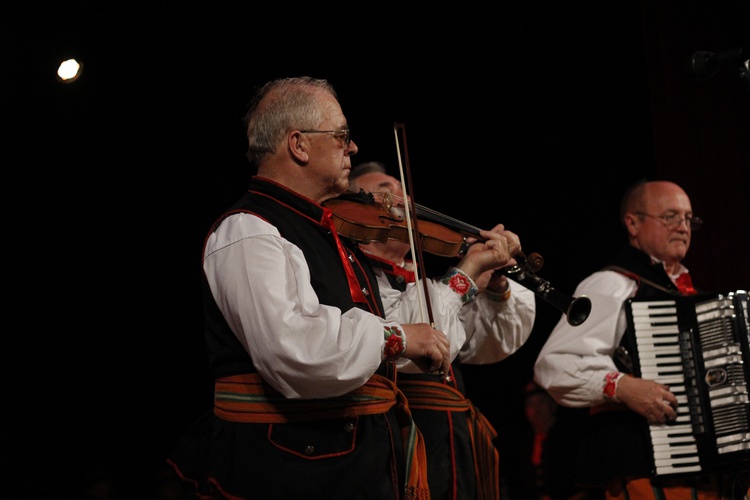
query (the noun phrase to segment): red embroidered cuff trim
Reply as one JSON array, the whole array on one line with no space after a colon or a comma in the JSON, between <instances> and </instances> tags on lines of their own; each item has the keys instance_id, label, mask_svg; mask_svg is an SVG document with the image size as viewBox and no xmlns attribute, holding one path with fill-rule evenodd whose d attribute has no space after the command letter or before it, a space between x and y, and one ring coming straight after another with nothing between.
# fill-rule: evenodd
<instances>
[{"instance_id":1,"label":"red embroidered cuff trim","mask_svg":"<svg viewBox=\"0 0 750 500\"><path fill-rule=\"evenodd\" d=\"M441 282L448 285L453 291L460 295L462 303L467 303L474 299L478 291L477 287L468 275L467 275L457 268L451 268L446 275L442 277Z\"/></svg>"},{"instance_id":2,"label":"red embroidered cuff trim","mask_svg":"<svg viewBox=\"0 0 750 500\"><path fill-rule=\"evenodd\" d=\"M384 359L387 361L393 361L401 357L405 350L406 345L404 333L399 328L392 326L384 326L384 333L385 342L384 349Z\"/></svg>"},{"instance_id":3,"label":"red embroidered cuff trim","mask_svg":"<svg viewBox=\"0 0 750 500\"><path fill-rule=\"evenodd\" d=\"M605 383L603 391L603 395L606 400L610 401L619 402L616 395L617 384L619 380L625 374L617 372L608 372L605 377Z\"/></svg>"}]
</instances>

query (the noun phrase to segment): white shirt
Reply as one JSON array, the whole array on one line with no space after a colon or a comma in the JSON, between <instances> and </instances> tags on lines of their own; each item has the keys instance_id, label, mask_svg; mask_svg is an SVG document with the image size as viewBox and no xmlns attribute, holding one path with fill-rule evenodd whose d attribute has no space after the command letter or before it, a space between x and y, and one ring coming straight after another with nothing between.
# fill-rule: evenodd
<instances>
[{"instance_id":1,"label":"white shirt","mask_svg":"<svg viewBox=\"0 0 750 500\"><path fill-rule=\"evenodd\" d=\"M637 290L637 282L618 272L609 270L596 272L581 281L574 292L574 296L587 296L591 301L591 311L587 319L577 327L568 324L566 317L562 316L540 351L534 366L534 380L552 395L559 404L571 407L591 407L605 402L603 391L606 373L618 371L611 356L619 345L627 327L625 301L634 296ZM681 265L679 274L688 270Z\"/></svg>"},{"instance_id":2,"label":"white shirt","mask_svg":"<svg viewBox=\"0 0 750 500\"><path fill-rule=\"evenodd\" d=\"M428 292L435 328L446 334L449 339L451 348L451 362L455 359L468 364L482 364L500 361L519 349L529 337L535 320L535 293L509 279L511 294L506 302L493 301L480 292L470 303L462 303L460 295L438 280L428 278ZM419 301L420 290L415 283L408 283L405 293L393 288L382 269L375 269L387 319L401 323L430 322L426 311L420 314L420 306L425 309L424 300ZM410 360L401 357L396 363L399 371L410 373L421 373L420 369Z\"/></svg>"},{"instance_id":3,"label":"white shirt","mask_svg":"<svg viewBox=\"0 0 750 500\"><path fill-rule=\"evenodd\" d=\"M342 395L364 385L380 366L384 342L384 325L399 326L396 322L386 320L358 308L342 313L339 308L321 304L310 282L310 272L302 251L281 236L276 227L251 214L239 213L227 217L205 243L203 268L216 303L236 336L252 357L254 365L263 379L288 398L322 398Z\"/></svg>"}]
</instances>

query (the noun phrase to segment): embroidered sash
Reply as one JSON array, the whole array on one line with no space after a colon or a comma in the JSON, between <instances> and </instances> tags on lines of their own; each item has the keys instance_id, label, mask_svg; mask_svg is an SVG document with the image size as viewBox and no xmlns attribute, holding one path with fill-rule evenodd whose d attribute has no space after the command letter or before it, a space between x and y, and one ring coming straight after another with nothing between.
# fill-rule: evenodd
<instances>
[{"instance_id":1,"label":"embroidered sash","mask_svg":"<svg viewBox=\"0 0 750 500\"><path fill-rule=\"evenodd\" d=\"M499 454L493 443L498 433L486 418L460 391L445 383L416 380L399 380L399 386L407 398L412 409L457 412L468 412L469 428L477 481L477 491L479 500L496 500L500 498L499 470Z\"/></svg>"},{"instance_id":2,"label":"embroidered sash","mask_svg":"<svg viewBox=\"0 0 750 500\"><path fill-rule=\"evenodd\" d=\"M263 381L259 374L243 374L217 379L215 383L214 412L217 417L233 422L254 423L285 423L360 416L383 413L396 406L404 447L407 476L405 494L405 500L429 500L429 489L427 481L427 463L423 437L414 424L405 395L398 389L393 381L379 375L373 375L365 385L343 396L310 400L297 400L285 398Z\"/></svg>"}]
</instances>

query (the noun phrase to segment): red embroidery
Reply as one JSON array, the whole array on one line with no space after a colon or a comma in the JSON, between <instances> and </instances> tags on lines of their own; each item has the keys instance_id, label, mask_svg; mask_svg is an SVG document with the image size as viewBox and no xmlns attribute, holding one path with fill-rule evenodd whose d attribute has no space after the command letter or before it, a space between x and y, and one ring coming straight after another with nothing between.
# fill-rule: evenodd
<instances>
[{"instance_id":1,"label":"red embroidery","mask_svg":"<svg viewBox=\"0 0 750 500\"><path fill-rule=\"evenodd\" d=\"M622 374L618 372L608 372L605 377L605 385L603 391L604 399L617 401L616 395L617 381L621 378Z\"/></svg>"},{"instance_id":2,"label":"red embroidery","mask_svg":"<svg viewBox=\"0 0 750 500\"><path fill-rule=\"evenodd\" d=\"M450 277L449 286L452 290L456 291L459 295L463 295L467 293L471 288L471 284L468 278L462 274L457 273Z\"/></svg>"},{"instance_id":3,"label":"red embroidery","mask_svg":"<svg viewBox=\"0 0 750 500\"><path fill-rule=\"evenodd\" d=\"M386 341L384 349L385 358L389 361L392 361L401 357L405 349L403 334L398 328L387 326L384 329L384 334Z\"/></svg>"}]
</instances>

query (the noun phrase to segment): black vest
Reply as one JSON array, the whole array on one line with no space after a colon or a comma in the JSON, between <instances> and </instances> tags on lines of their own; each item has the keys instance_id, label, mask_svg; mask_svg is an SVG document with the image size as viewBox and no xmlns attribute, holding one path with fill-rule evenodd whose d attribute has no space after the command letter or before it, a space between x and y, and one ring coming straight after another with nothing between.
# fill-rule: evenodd
<instances>
[{"instance_id":1,"label":"black vest","mask_svg":"<svg viewBox=\"0 0 750 500\"><path fill-rule=\"evenodd\" d=\"M303 252L310 271L311 283L321 303L339 308L344 312L356 306L380 315L383 308L376 279L364 254L353 244L341 237L341 243L355 272L360 289L367 289L366 297L369 304L354 303L350 292L346 272L337 247L336 240L324 221L324 210L320 205L311 200L294 193L278 184L254 177L245 195L216 221L211 228L212 233L227 216L240 212L247 212L257 215L277 228L281 236L299 248ZM204 275L203 280L206 342L212 374L216 377L255 372L251 358L229 327L214 300Z\"/></svg>"}]
</instances>

